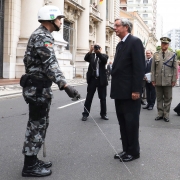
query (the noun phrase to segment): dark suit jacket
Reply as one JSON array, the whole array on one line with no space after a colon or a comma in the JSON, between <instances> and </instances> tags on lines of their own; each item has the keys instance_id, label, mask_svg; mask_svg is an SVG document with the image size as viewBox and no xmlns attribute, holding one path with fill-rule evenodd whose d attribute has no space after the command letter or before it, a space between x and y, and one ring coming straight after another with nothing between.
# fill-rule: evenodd
<instances>
[{"instance_id":1,"label":"dark suit jacket","mask_svg":"<svg viewBox=\"0 0 180 180\"><path fill-rule=\"evenodd\" d=\"M97 52L97 56L99 57L99 74L100 84L98 85L103 86L107 86L108 84L106 71L106 67L105 67L107 63L108 57L106 54L98 53ZM93 68L92 64L94 63L95 55L95 53L87 53L85 56L84 60L90 63L89 64L89 65L86 77L87 81L87 83L89 83L91 79L93 76L92 77L93 72Z\"/></svg>"},{"instance_id":2,"label":"dark suit jacket","mask_svg":"<svg viewBox=\"0 0 180 180\"><path fill-rule=\"evenodd\" d=\"M112 66L112 64L110 65L109 63L107 66L107 70L108 74L112 74L111 73L112 68L109 66Z\"/></svg>"},{"instance_id":3,"label":"dark suit jacket","mask_svg":"<svg viewBox=\"0 0 180 180\"><path fill-rule=\"evenodd\" d=\"M119 43L116 48L116 53L112 69L111 76L112 74L111 87L111 95L110 95L112 99L131 99L132 97L132 92L137 92L141 93L142 91L142 80L144 76L145 72L145 61L144 48L140 39L129 34L122 47L118 52Z\"/></svg>"},{"instance_id":4,"label":"dark suit jacket","mask_svg":"<svg viewBox=\"0 0 180 180\"><path fill-rule=\"evenodd\" d=\"M148 64L147 66L147 59L145 62L145 66L146 66L145 70L145 74L148 73L152 72L151 71L152 58L151 58L149 63Z\"/></svg>"}]
</instances>

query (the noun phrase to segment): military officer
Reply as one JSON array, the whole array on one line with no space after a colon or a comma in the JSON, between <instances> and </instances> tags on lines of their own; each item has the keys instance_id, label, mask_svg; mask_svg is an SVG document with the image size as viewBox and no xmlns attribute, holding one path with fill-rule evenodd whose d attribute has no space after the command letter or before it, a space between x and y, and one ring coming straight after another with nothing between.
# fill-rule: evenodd
<instances>
[{"instance_id":1,"label":"military officer","mask_svg":"<svg viewBox=\"0 0 180 180\"><path fill-rule=\"evenodd\" d=\"M53 47L54 41L53 37L50 33L54 31L59 31L62 23L61 20L64 16L61 12L58 7L49 5L41 8L38 13L38 20L41 24L32 34L29 39L26 50L24 58L24 62L26 74L21 77L20 84L23 88L23 95L25 100L29 105L29 118L25 135L25 139L23 148L24 160L24 166L22 172L22 176L27 177L27 176L40 177L47 176L51 174L51 170L47 168L52 166L52 162L45 162L38 159L37 155L40 150L42 145L44 142L47 128L49 124L49 113L52 96L52 92L51 88L52 82L58 85L60 90L65 90L69 97L73 98L74 101L80 98L79 93L72 87L67 84L62 72L57 61Z\"/></svg>"},{"instance_id":2,"label":"military officer","mask_svg":"<svg viewBox=\"0 0 180 180\"><path fill-rule=\"evenodd\" d=\"M152 76L151 74L151 79L153 86L155 86L157 98L157 105L158 115L155 119L155 120L159 120L164 119L165 122L169 122L169 115L172 98L172 87L174 87L176 83L177 66L177 62L176 55L175 53L168 50L169 44L171 41L171 39L167 37L162 37L161 39L160 37L161 43L161 50L155 53L154 54L151 69Z\"/></svg>"}]
</instances>

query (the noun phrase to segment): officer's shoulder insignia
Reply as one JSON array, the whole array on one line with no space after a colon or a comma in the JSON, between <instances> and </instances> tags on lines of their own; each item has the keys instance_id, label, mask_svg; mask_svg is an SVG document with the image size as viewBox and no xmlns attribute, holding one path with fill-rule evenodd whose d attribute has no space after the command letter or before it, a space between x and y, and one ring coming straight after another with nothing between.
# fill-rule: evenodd
<instances>
[{"instance_id":1,"label":"officer's shoulder insignia","mask_svg":"<svg viewBox=\"0 0 180 180\"><path fill-rule=\"evenodd\" d=\"M45 47L53 47L53 44L50 42L46 42L44 43Z\"/></svg>"},{"instance_id":2,"label":"officer's shoulder insignia","mask_svg":"<svg viewBox=\"0 0 180 180\"><path fill-rule=\"evenodd\" d=\"M159 53L158 55L159 51L156 51L154 54L155 59L158 59L159 57Z\"/></svg>"}]
</instances>

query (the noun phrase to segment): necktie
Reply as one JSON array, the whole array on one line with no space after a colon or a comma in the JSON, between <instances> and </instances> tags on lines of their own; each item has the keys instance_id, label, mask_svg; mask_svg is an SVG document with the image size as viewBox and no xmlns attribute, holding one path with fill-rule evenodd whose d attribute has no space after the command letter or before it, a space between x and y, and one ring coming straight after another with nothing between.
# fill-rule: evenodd
<instances>
[{"instance_id":1,"label":"necktie","mask_svg":"<svg viewBox=\"0 0 180 180\"><path fill-rule=\"evenodd\" d=\"M148 58L146 66L148 66L148 65L150 61Z\"/></svg>"},{"instance_id":2,"label":"necktie","mask_svg":"<svg viewBox=\"0 0 180 180\"><path fill-rule=\"evenodd\" d=\"M95 55L94 65L94 69L96 69L98 60L98 56Z\"/></svg>"},{"instance_id":3,"label":"necktie","mask_svg":"<svg viewBox=\"0 0 180 180\"><path fill-rule=\"evenodd\" d=\"M97 57L95 53L95 57L93 65L93 69L94 73L93 71L93 76L97 77L98 76L97 72L98 66L97 68L98 59L98 55Z\"/></svg>"},{"instance_id":4,"label":"necktie","mask_svg":"<svg viewBox=\"0 0 180 180\"><path fill-rule=\"evenodd\" d=\"M164 60L165 54L165 52L162 52L162 56Z\"/></svg>"}]
</instances>

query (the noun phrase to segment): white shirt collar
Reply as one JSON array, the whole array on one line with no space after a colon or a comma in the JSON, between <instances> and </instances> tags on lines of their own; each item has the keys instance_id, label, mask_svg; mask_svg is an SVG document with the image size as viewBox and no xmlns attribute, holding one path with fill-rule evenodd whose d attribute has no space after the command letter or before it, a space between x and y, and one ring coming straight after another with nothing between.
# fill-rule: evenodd
<instances>
[{"instance_id":1,"label":"white shirt collar","mask_svg":"<svg viewBox=\"0 0 180 180\"><path fill-rule=\"evenodd\" d=\"M121 41L125 42L125 41L129 35L131 33L128 33Z\"/></svg>"}]
</instances>

